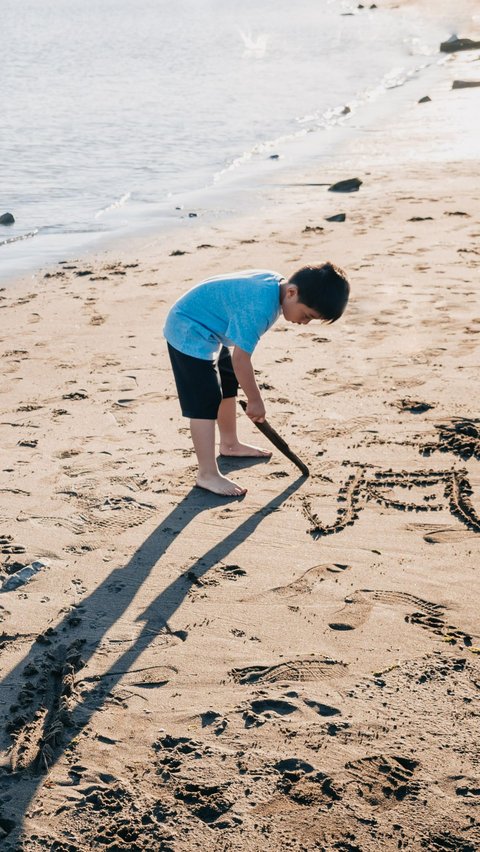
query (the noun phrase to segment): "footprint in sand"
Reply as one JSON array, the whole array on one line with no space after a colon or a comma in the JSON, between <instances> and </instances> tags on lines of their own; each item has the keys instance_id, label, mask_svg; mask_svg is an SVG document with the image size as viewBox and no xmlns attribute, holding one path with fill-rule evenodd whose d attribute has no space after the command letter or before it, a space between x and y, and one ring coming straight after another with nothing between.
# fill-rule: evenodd
<instances>
[{"instance_id":1,"label":"footprint in sand","mask_svg":"<svg viewBox=\"0 0 480 852\"><path fill-rule=\"evenodd\" d=\"M445 608L443 605L434 603L412 594L400 591L390 590L381 590L363 589L355 593L370 597L373 600L389 604L396 604L413 607L420 609L427 614L433 616L437 616L443 612Z\"/></svg>"},{"instance_id":2,"label":"footprint in sand","mask_svg":"<svg viewBox=\"0 0 480 852\"><path fill-rule=\"evenodd\" d=\"M356 592L345 599L346 606L337 611L341 617L339 621L332 622L328 625L332 630L339 631L348 631L356 629L365 623L369 615L372 608L371 602L360 592Z\"/></svg>"},{"instance_id":3,"label":"footprint in sand","mask_svg":"<svg viewBox=\"0 0 480 852\"><path fill-rule=\"evenodd\" d=\"M323 717L329 717L341 715L341 710L333 706L324 704L320 702L310 699L304 699L304 703L309 707L315 711L319 715Z\"/></svg>"},{"instance_id":4,"label":"footprint in sand","mask_svg":"<svg viewBox=\"0 0 480 852\"><path fill-rule=\"evenodd\" d=\"M279 596L288 598L311 594L321 582L323 582L329 574L337 574L342 573L350 568L348 564L335 563L322 563L311 568L306 571L298 578L287 585L275 587L265 594L274 594Z\"/></svg>"},{"instance_id":5,"label":"footprint in sand","mask_svg":"<svg viewBox=\"0 0 480 852\"><path fill-rule=\"evenodd\" d=\"M417 611L405 616L405 621L412 624L417 625L437 635L450 644L454 645L458 642L468 648L472 647L473 641L471 635L447 623L441 615L433 615L427 612L421 611ZM476 654L478 650L476 647L472 649Z\"/></svg>"},{"instance_id":6,"label":"footprint in sand","mask_svg":"<svg viewBox=\"0 0 480 852\"><path fill-rule=\"evenodd\" d=\"M416 798L419 792L420 787L414 778L414 774L419 765L418 761L402 755L387 755L381 754L364 757L344 764L348 774L342 779L347 787L352 786L352 797L359 797L369 804L382 808L394 806L408 797Z\"/></svg>"},{"instance_id":7,"label":"footprint in sand","mask_svg":"<svg viewBox=\"0 0 480 852\"><path fill-rule=\"evenodd\" d=\"M28 664L23 671L23 685L17 696L16 710L12 710L7 729L14 742L9 752L11 771L15 773L47 770L54 760L57 745L70 715L70 708L75 698L75 674L83 665L80 652L83 642L77 639L68 646L61 644L54 648L49 637L41 634L49 648L43 657L36 658L33 664ZM50 635L56 635L53 630ZM21 706L21 712L16 712Z\"/></svg>"},{"instance_id":8,"label":"footprint in sand","mask_svg":"<svg viewBox=\"0 0 480 852\"><path fill-rule=\"evenodd\" d=\"M127 408L131 408L140 403L145 402L154 402L166 400L166 395L155 392L149 392L133 398L131 397L118 399L114 404L113 402L114 407Z\"/></svg>"},{"instance_id":9,"label":"footprint in sand","mask_svg":"<svg viewBox=\"0 0 480 852\"><path fill-rule=\"evenodd\" d=\"M129 496L105 497L100 503L97 499L93 501L79 498L78 512L69 516L45 516L41 514L20 512L16 520L21 521L30 521L45 527L59 526L63 527L78 535L106 530L114 534L119 534L129 528L141 525L153 515L157 508L151 504L142 503Z\"/></svg>"},{"instance_id":10,"label":"footprint in sand","mask_svg":"<svg viewBox=\"0 0 480 852\"><path fill-rule=\"evenodd\" d=\"M242 684L286 682L304 682L321 680L339 676L346 672L347 667L345 663L326 657L306 658L295 659L272 665L260 665L236 668L229 673L235 682Z\"/></svg>"},{"instance_id":11,"label":"footprint in sand","mask_svg":"<svg viewBox=\"0 0 480 852\"><path fill-rule=\"evenodd\" d=\"M273 769L279 773L280 777L277 783L278 790L294 802L302 806L306 804L313 805L318 812L331 807L333 803L342 799L342 791L340 787L331 777L320 771L316 771L314 766L299 758L291 757L279 761L273 765ZM349 845L350 850L355 848ZM348 848L342 845L342 849Z\"/></svg>"},{"instance_id":12,"label":"footprint in sand","mask_svg":"<svg viewBox=\"0 0 480 852\"><path fill-rule=\"evenodd\" d=\"M472 637L467 633L447 622L445 618L445 606L421 598L409 593L393 590L382 590L362 589L345 599L348 605L339 612L346 614L346 618L341 621L329 624L330 628L336 630L352 630L363 624L372 608L374 602L389 605L395 605L413 610L404 616L406 622L423 628L439 636L451 644L459 643L471 648L473 642Z\"/></svg>"},{"instance_id":13,"label":"footprint in sand","mask_svg":"<svg viewBox=\"0 0 480 852\"><path fill-rule=\"evenodd\" d=\"M446 777L444 781L440 782L440 787L447 793L451 795L453 794L459 797L471 800L471 805L480 803L480 777L472 777L461 775L451 775Z\"/></svg>"},{"instance_id":14,"label":"footprint in sand","mask_svg":"<svg viewBox=\"0 0 480 852\"><path fill-rule=\"evenodd\" d=\"M87 683L94 682L101 680L108 686L110 676L117 680L121 675L121 686L131 686L143 689L156 689L164 686L172 680L178 673L178 669L173 666L167 665L153 665L151 666L123 671L119 670L114 670L104 675L97 675L81 679L77 682L77 686Z\"/></svg>"},{"instance_id":15,"label":"footprint in sand","mask_svg":"<svg viewBox=\"0 0 480 852\"><path fill-rule=\"evenodd\" d=\"M146 490L149 488L149 480L141 474L134 474L130 475L120 475L112 476L110 479L112 483L123 486L129 490L136 492Z\"/></svg>"},{"instance_id":16,"label":"footprint in sand","mask_svg":"<svg viewBox=\"0 0 480 852\"><path fill-rule=\"evenodd\" d=\"M294 703L280 699L259 699L251 701L247 709L243 711L242 716L246 728L254 727L258 727L270 720L289 715L298 711L299 709Z\"/></svg>"},{"instance_id":17,"label":"footprint in sand","mask_svg":"<svg viewBox=\"0 0 480 852\"><path fill-rule=\"evenodd\" d=\"M444 524L411 523L405 525L405 529L421 533L425 542L433 544L440 543L449 543L463 540L467 538L475 537L475 532L468 529L460 529Z\"/></svg>"}]
</instances>

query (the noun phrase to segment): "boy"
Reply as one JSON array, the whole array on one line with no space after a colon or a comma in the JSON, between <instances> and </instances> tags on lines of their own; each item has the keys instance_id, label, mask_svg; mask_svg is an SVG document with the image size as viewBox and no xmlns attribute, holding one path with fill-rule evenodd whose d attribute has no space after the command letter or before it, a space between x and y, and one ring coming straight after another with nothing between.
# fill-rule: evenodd
<instances>
[{"instance_id":1,"label":"boy","mask_svg":"<svg viewBox=\"0 0 480 852\"><path fill-rule=\"evenodd\" d=\"M281 312L288 322L307 325L312 319L333 322L342 315L348 301L349 284L344 272L330 262L319 266L304 266L287 280L278 273L264 270L251 270L207 279L178 299L169 312L164 329L183 416L190 418L191 435L198 462L197 486L223 496L242 496L247 490L221 474L218 468L215 453L215 420L218 424L220 435L220 455L234 457L270 457L271 453L238 441L236 427L236 397L239 384L247 397L247 414L254 423L265 421L265 407L255 378L251 356L259 339L276 321ZM234 347L231 356L228 347Z\"/></svg>"}]
</instances>

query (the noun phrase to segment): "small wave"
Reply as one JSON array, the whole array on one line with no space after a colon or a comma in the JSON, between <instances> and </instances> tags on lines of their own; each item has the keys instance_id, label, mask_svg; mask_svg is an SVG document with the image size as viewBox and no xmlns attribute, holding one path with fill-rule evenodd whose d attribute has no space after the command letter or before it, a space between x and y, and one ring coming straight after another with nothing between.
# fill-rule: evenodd
<instances>
[{"instance_id":1,"label":"small wave","mask_svg":"<svg viewBox=\"0 0 480 852\"><path fill-rule=\"evenodd\" d=\"M215 173L213 179L214 183L218 183L225 175L235 171L248 163L259 155L268 153L280 145L293 140L306 134L308 130L301 130L278 138L274 140L270 140L257 144L250 150L244 152L232 161L229 165Z\"/></svg>"},{"instance_id":2,"label":"small wave","mask_svg":"<svg viewBox=\"0 0 480 852\"><path fill-rule=\"evenodd\" d=\"M95 219L97 219L109 212L120 208L125 205L127 201L131 198L131 193L127 191L120 199L101 209L95 214Z\"/></svg>"},{"instance_id":3,"label":"small wave","mask_svg":"<svg viewBox=\"0 0 480 852\"><path fill-rule=\"evenodd\" d=\"M223 178L261 155L273 150L286 143L293 142L305 134L328 129L342 124L350 119L358 109L386 94L389 90L403 86L422 71L434 64L442 65L446 58L436 55L429 60L417 65L413 69L393 68L385 73L377 86L365 90L345 104L335 106L319 113L313 113L296 118L297 124L302 125L302 129L275 139L256 144L250 151L244 152L224 168L214 175L214 183L218 183Z\"/></svg>"},{"instance_id":4,"label":"small wave","mask_svg":"<svg viewBox=\"0 0 480 852\"><path fill-rule=\"evenodd\" d=\"M21 241L32 238L39 233L37 228L35 231L29 232L25 234L13 236L8 238L4 240L0 240L0 247L9 244Z\"/></svg>"},{"instance_id":5,"label":"small wave","mask_svg":"<svg viewBox=\"0 0 480 852\"><path fill-rule=\"evenodd\" d=\"M299 139L312 131L329 127L342 123L350 118L356 105L354 103L348 107L344 104L328 109L320 115L316 113L297 118L296 122L301 125L315 123L314 127L305 127L282 136L255 145L251 150L244 152L236 158L228 165L214 175L214 183L218 183L224 176L236 170L259 156L270 153L280 146Z\"/></svg>"},{"instance_id":6,"label":"small wave","mask_svg":"<svg viewBox=\"0 0 480 852\"><path fill-rule=\"evenodd\" d=\"M99 233L110 230L110 228L106 225L91 224L87 223L80 225L74 223L69 225L62 223L42 226L38 231L41 236L60 235Z\"/></svg>"}]
</instances>

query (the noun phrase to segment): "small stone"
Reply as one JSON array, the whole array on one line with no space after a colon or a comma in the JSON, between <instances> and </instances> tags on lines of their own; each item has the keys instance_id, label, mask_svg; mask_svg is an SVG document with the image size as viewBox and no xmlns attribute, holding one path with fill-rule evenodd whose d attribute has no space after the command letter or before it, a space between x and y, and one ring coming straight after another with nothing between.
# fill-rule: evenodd
<instances>
[{"instance_id":1,"label":"small stone","mask_svg":"<svg viewBox=\"0 0 480 852\"><path fill-rule=\"evenodd\" d=\"M418 101L419 104L429 102L431 102L431 99L428 95L423 97Z\"/></svg>"},{"instance_id":2,"label":"small stone","mask_svg":"<svg viewBox=\"0 0 480 852\"><path fill-rule=\"evenodd\" d=\"M342 192L346 193L358 191L363 182L357 178L352 178L337 182L329 187L329 191L336 192Z\"/></svg>"},{"instance_id":3,"label":"small stone","mask_svg":"<svg viewBox=\"0 0 480 852\"><path fill-rule=\"evenodd\" d=\"M346 219L346 214L344 213L341 213L326 217L326 221L333 222L344 222Z\"/></svg>"},{"instance_id":4,"label":"small stone","mask_svg":"<svg viewBox=\"0 0 480 852\"><path fill-rule=\"evenodd\" d=\"M452 84L452 90L459 89L480 87L480 81L470 81L454 80Z\"/></svg>"},{"instance_id":5,"label":"small stone","mask_svg":"<svg viewBox=\"0 0 480 852\"><path fill-rule=\"evenodd\" d=\"M441 52L451 53L463 50L471 50L480 48L480 41L475 41L468 38L459 38L453 35L445 42L441 43L440 48Z\"/></svg>"},{"instance_id":6,"label":"small stone","mask_svg":"<svg viewBox=\"0 0 480 852\"><path fill-rule=\"evenodd\" d=\"M3 225L9 225L14 224L15 220L13 215L11 213L7 212L1 215L0 216L0 224Z\"/></svg>"}]
</instances>

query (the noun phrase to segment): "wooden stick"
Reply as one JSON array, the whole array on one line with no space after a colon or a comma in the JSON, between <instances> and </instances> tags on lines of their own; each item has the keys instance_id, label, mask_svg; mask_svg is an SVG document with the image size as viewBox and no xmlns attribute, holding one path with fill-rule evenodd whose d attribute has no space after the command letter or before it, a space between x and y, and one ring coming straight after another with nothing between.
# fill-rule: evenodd
<instances>
[{"instance_id":1,"label":"wooden stick","mask_svg":"<svg viewBox=\"0 0 480 852\"><path fill-rule=\"evenodd\" d=\"M298 467L303 474L307 477L309 476L309 469L289 447L285 441L267 421L254 423L254 424L265 437L284 455ZM246 411L247 406L244 400L239 400L239 403L243 410Z\"/></svg>"}]
</instances>

